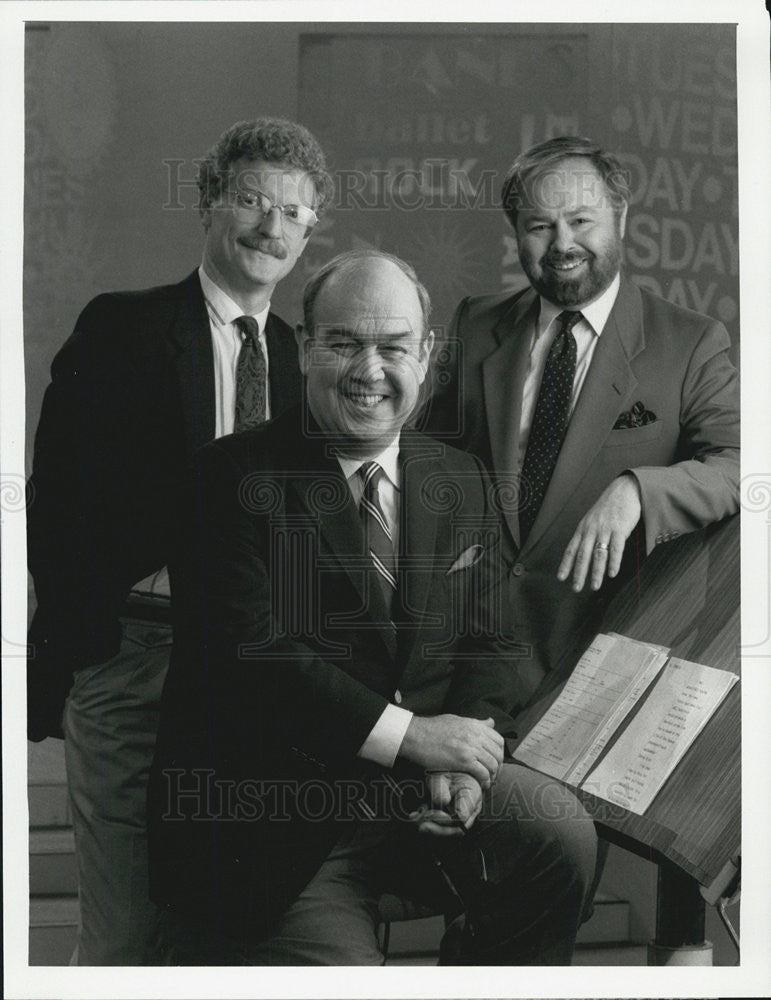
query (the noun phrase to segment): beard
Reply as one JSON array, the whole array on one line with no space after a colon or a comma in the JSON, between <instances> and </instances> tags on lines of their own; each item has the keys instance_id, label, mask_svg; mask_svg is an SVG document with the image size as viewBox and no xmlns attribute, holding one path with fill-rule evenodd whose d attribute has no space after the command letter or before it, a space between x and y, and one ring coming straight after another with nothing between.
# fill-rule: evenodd
<instances>
[{"instance_id":1,"label":"beard","mask_svg":"<svg viewBox=\"0 0 771 1000\"><path fill-rule=\"evenodd\" d=\"M584 250L561 254L549 252L537 261L526 253L520 253L520 261L530 283L537 292L551 303L566 308L571 308L585 304L596 298L610 285L620 268L622 260L622 241L618 238L610 242L597 254ZM560 273L552 268L551 264L567 264L585 260L586 266L581 268L578 274L568 271Z\"/></svg>"}]
</instances>

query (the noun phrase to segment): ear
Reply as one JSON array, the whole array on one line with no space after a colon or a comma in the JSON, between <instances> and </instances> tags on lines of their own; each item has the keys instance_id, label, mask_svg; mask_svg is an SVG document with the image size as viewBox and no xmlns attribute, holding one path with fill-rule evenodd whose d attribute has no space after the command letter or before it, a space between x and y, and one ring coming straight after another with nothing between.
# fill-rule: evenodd
<instances>
[{"instance_id":1,"label":"ear","mask_svg":"<svg viewBox=\"0 0 771 1000\"><path fill-rule=\"evenodd\" d=\"M618 215L618 225L619 237L623 239L625 232L627 214L628 206L626 202L624 202Z\"/></svg>"},{"instance_id":2,"label":"ear","mask_svg":"<svg viewBox=\"0 0 771 1000\"><path fill-rule=\"evenodd\" d=\"M211 225L211 206L209 201L202 203L199 209L199 212L204 230L208 232Z\"/></svg>"},{"instance_id":3,"label":"ear","mask_svg":"<svg viewBox=\"0 0 771 1000\"><path fill-rule=\"evenodd\" d=\"M424 381L428 368L429 359L434 345L435 337L434 333L431 329L421 343L419 352L420 376L420 384Z\"/></svg>"},{"instance_id":4,"label":"ear","mask_svg":"<svg viewBox=\"0 0 771 1000\"><path fill-rule=\"evenodd\" d=\"M307 375L308 371L309 342L310 338L302 323L298 323L294 332L295 339L298 349L298 361L301 372L303 376Z\"/></svg>"}]
</instances>

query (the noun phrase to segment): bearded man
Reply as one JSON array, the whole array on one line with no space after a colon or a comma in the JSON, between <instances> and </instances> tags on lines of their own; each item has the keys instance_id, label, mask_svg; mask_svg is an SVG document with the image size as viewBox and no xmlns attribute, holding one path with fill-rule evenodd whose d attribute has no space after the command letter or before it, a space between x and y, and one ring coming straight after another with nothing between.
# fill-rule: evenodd
<instances>
[{"instance_id":1,"label":"bearded man","mask_svg":"<svg viewBox=\"0 0 771 1000\"><path fill-rule=\"evenodd\" d=\"M708 317L674 305L635 285L621 270L629 191L619 160L587 139L562 135L523 152L511 166L502 188L503 207L516 235L520 261L531 286L516 294L468 297L458 306L445 356L451 360L438 379L441 388L429 415L429 431L479 456L493 472L504 507L510 600L520 635L531 651L520 665L520 682L532 690L561 662L570 666L600 626L603 610L620 583L656 545L736 513L739 499L739 405L737 373L728 356L730 341L724 326Z\"/></svg>"}]
</instances>

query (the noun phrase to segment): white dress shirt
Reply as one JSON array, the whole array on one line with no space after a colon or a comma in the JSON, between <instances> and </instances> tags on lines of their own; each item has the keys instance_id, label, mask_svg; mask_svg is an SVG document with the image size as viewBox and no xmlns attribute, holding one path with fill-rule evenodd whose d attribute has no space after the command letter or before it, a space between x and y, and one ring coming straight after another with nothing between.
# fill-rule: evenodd
<instances>
[{"instance_id":1,"label":"white dress shirt","mask_svg":"<svg viewBox=\"0 0 771 1000\"><path fill-rule=\"evenodd\" d=\"M215 410L215 438L234 432L236 368L243 336L234 321L245 313L208 275L201 264L198 271L210 323L214 364ZM132 592L149 598L168 599L170 592L167 566L133 585ZM267 377L269 362L265 332L265 326L270 306L269 302L263 311L254 315L259 327L259 341L265 360ZM269 381L266 387L266 419L271 419Z\"/></svg>"},{"instance_id":2,"label":"white dress shirt","mask_svg":"<svg viewBox=\"0 0 771 1000\"><path fill-rule=\"evenodd\" d=\"M563 309L541 297L539 315L531 334L528 370L524 381L520 423L519 446L519 468L522 468L538 395L549 352L559 329L555 321ZM583 318L572 329L577 348L577 362L569 408L569 417L573 412L587 375L592 358L617 296L620 284L620 277L618 273L609 286L598 299L580 310Z\"/></svg>"},{"instance_id":3,"label":"white dress shirt","mask_svg":"<svg viewBox=\"0 0 771 1000\"><path fill-rule=\"evenodd\" d=\"M393 766L413 713L394 704L388 704L359 750L357 755L386 767ZM400 475L399 462L399 436L383 451L367 461L376 461L386 474L377 482L378 496L383 514L392 534L395 550L398 551ZM348 458L338 455L338 460L355 502L359 505L363 492L363 484L358 472L363 460Z\"/></svg>"},{"instance_id":4,"label":"white dress shirt","mask_svg":"<svg viewBox=\"0 0 771 1000\"><path fill-rule=\"evenodd\" d=\"M215 437L233 433L235 414L236 371L238 358L243 339L243 335L236 325L235 320L244 314L244 310L207 275L202 265L198 271L210 322L214 362L215 406ZM267 379L269 362L265 332L265 326L270 307L270 303L259 313L254 315L259 327L259 342L265 359ZM269 383L266 386L266 420L271 417Z\"/></svg>"}]
</instances>

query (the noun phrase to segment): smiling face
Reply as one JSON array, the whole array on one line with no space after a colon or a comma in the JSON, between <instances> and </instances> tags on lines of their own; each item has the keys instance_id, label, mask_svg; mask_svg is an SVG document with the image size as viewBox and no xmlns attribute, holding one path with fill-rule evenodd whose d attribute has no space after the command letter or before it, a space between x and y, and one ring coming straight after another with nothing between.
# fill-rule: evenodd
<instances>
[{"instance_id":1,"label":"smiling face","mask_svg":"<svg viewBox=\"0 0 771 1000\"><path fill-rule=\"evenodd\" d=\"M219 199L205 210L202 216L205 229L204 266L208 275L248 313L258 312L266 305L276 284L291 271L307 243L307 234L283 223L280 211L273 209L254 222L239 218L235 196L236 189L246 192L261 191L279 205L304 205L313 209L313 187L309 175L300 170L260 160L242 159L234 163L229 189L223 191Z\"/></svg>"},{"instance_id":2,"label":"smiling face","mask_svg":"<svg viewBox=\"0 0 771 1000\"><path fill-rule=\"evenodd\" d=\"M307 380L308 405L319 427L338 442L340 452L354 458L373 458L395 438L418 404L420 387L425 378L434 335L430 333L423 339L423 316L417 292L410 278L390 261L379 259L359 260L331 274L320 288L313 307L313 331L298 328L301 368Z\"/></svg>"},{"instance_id":3,"label":"smiling face","mask_svg":"<svg viewBox=\"0 0 771 1000\"><path fill-rule=\"evenodd\" d=\"M598 170L587 157L570 157L553 164L530 180L527 186L527 203L517 214L516 233L520 261L531 284L544 298L561 307L580 309L599 297L612 282L620 267L622 256L622 240L625 230L626 204L616 211L609 192Z\"/></svg>"}]
</instances>

